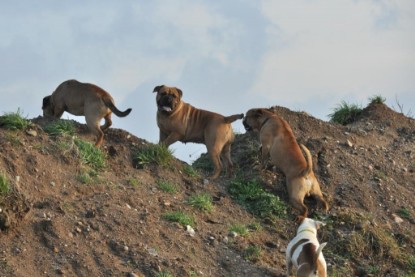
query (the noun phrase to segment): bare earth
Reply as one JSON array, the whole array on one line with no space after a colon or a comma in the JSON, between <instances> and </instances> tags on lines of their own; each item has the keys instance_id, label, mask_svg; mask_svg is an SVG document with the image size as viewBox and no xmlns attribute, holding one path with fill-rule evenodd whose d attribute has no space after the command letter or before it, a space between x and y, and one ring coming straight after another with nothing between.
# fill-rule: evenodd
<instances>
[{"instance_id":1,"label":"bare earth","mask_svg":"<svg viewBox=\"0 0 415 277\"><path fill-rule=\"evenodd\" d=\"M204 171L200 177L189 176L183 169L184 163L176 159L169 168L152 165L137 168L133 161L133 152L149 143L115 127L106 132L103 150L107 153L105 169L101 170L91 183L86 184L80 181L79 174L89 170L87 165L83 165L75 148L64 150L58 146L61 138L50 138L42 129L48 122L41 117L32 119L33 126L24 131L12 131L0 127L0 171L11 180L13 191L0 201L0 276L236 276L285 276L285 247L296 232L295 213L288 205L287 218L261 219L251 214L228 194L229 179L222 177L216 182L208 182ZM276 106L276 112L288 121L299 141L307 146L313 155L314 169L322 190L331 205L328 215L312 208L312 215L328 223L318 233L320 242L329 242L324 251L330 276L415 276L415 120L394 111L382 104L368 106L357 121L344 127L316 119L304 113L295 112ZM284 176L275 169L261 170L257 160L258 146L255 134L238 135L233 147L233 159L236 167L247 178L260 178L264 188L288 204ZM195 217L195 233L192 237L184 226L164 220L163 215L170 211L183 211ZM186 202L189 196L204 192L213 196L214 210L209 213L197 210ZM229 233L230 225L259 223L261 228L244 236L232 237ZM157 185L161 180L176 184L177 192L173 194L161 191ZM88 132L85 125L76 123L78 137L93 142L94 138ZM262 250L258 259L248 259L245 254L249 246L257 246ZM307 205L315 207L311 199Z\"/></svg>"}]
</instances>

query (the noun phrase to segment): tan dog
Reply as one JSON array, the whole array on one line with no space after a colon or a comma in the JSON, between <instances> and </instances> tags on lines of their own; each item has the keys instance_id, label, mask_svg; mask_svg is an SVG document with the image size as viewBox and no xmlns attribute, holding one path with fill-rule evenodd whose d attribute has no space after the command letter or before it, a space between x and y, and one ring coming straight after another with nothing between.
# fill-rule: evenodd
<instances>
[{"instance_id":1,"label":"tan dog","mask_svg":"<svg viewBox=\"0 0 415 277\"><path fill-rule=\"evenodd\" d=\"M323 277L327 277L327 266L322 251L327 243L319 244L317 237L317 231L320 227L326 225L322 222L307 218L301 218L300 226L298 227L296 236L291 240L287 247L286 254L287 276L291 276L293 265L296 269L298 277L315 277L313 276Z\"/></svg>"},{"instance_id":2,"label":"tan dog","mask_svg":"<svg viewBox=\"0 0 415 277\"><path fill-rule=\"evenodd\" d=\"M43 98L43 103L42 107L43 111L43 115L47 117L60 118L65 111L77 116L84 115L88 127L93 134L97 137L95 145L98 147L102 145L104 136L103 132L112 125L111 116L112 111L113 113L120 117L126 117L131 111L131 109L122 112L115 107L113 99L110 94L99 87L95 85L87 83L82 83L75 80L69 80L60 84L52 94ZM101 128L100 123L103 117L105 119L105 123Z\"/></svg>"},{"instance_id":3,"label":"tan dog","mask_svg":"<svg viewBox=\"0 0 415 277\"><path fill-rule=\"evenodd\" d=\"M157 92L156 101L158 109L157 114L157 122L160 132L160 138L159 143L169 146L178 141L185 143L190 142L205 144L214 166L214 171L212 179L218 178L222 169L222 160L225 164L228 176L232 175L233 164L230 156L231 146L234 139L231 123L238 119L242 119L244 114L239 114L226 117L216 113L195 108L189 104L182 101L182 91L178 88L161 85L155 87L153 92Z\"/></svg>"},{"instance_id":4,"label":"tan dog","mask_svg":"<svg viewBox=\"0 0 415 277\"><path fill-rule=\"evenodd\" d=\"M259 133L262 151L262 163L264 167L269 157L272 164L281 169L286 177L287 188L291 205L300 211L302 217L306 217L308 213L308 209L304 204L304 200L305 196L312 196L319 200L325 210L328 211L328 205L324 199L320 189L320 186L312 170L313 165L311 155L308 149L302 144L301 147L305 153L307 159L305 159L290 127L288 123L276 114L266 109L252 109L247 112L243 122L244 126L247 131L258 131Z\"/></svg>"}]
</instances>

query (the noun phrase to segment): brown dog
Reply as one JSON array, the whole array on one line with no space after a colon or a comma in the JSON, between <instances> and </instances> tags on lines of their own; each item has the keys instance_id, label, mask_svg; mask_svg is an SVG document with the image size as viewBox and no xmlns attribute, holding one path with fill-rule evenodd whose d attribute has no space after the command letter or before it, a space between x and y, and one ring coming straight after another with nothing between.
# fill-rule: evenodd
<instances>
[{"instance_id":1,"label":"brown dog","mask_svg":"<svg viewBox=\"0 0 415 277\"><path fill-rule=\"evenodd\" d=\"M216 113L195 108L189 104L182 101L182 91L178 88L163 85L155 87L153 92L157 92L156 101L158 109L157 114L157 122L160 132L160 138L159 143L168 146L178 141L186 143L188 142L201 143L205 144L214 166L214 172L212 179L218 178L222 169L222 160L225 164L228 176L232 176L232 170L233 166L230 155L231 145L234 139L231 123L238 119L242 119L244 114L239 114L226 117Z\"/></svg>"},{"instance_id":2,"label":"brown dog","mask_svg":"<svg viewBox=\"0 0 415 277\"><path fill-rule=\"evenodd\" d=\"M301 147L305 153L307 160L303 155L289 124L283 119L276 114L266 109L252 109L247 112L243 122L244 126L247 131L258 131L262 148L262 164L265 165L269 157L272 164L281 169L286 176L286 181L290 202L294 208L298 209L303 217L307 217L308 209L304 204L304 200L305 196L312 196L319 200L325 210L328 211L328 204L323 198L319 184L313 172L312 167L313 167L311 154L305 146L301 144Z\"/></svg>"},{"instance_id":3,"label":"brown dog","mask_svg":"<svg viewBox=\"0 0 415 277\"><path fill-rule=\"evenodd\" d=\"M125 117L131 112L130 108L123 112L122 112L115 107L113 99L110 94L101 88L95 85L87 83L82 83L75 80L69 80L60 84L52 94L43 98L43 106L42 104L43 115L47 117L60 118L65 111L77 116L84 115L87 125L90 130L97 138L95 145L98 147L103 143L104 131L112 125L111 116L112 111L113 113L120 117ZM105 119L105 123L101 128L100 123L103 117Z\"/></svg>"}]
</instances>

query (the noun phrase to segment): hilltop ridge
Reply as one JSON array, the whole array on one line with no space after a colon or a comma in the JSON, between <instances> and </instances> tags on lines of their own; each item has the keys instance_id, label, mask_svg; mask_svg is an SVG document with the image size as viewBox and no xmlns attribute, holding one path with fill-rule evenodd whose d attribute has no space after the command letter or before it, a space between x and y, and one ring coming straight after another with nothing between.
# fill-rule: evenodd
<instances>
[{"instance_id":1,"label":"hilltop ridge","mask_svg":"<svg viewBox=\"0 0 415 277\"><path fill-rule=\"evenodd\" d=\"M143 165L135 163L135 155L145 147L152 144L123 130L111 128L106 132L103 150L106 155L104 169L93 169L90 165L82 163L73 136L54 138L44 131L49 121L39 116L30 120L33 124L25 130L15 131L0 127L0 170L11 182L11 192L0 197L0 276L285 276L285 248L296 231L295 215L288 203L284 175L276 169L259 167L259 143L255 134L238 134L232 148L232 156L238 175L235 179L220 177L218 181L210 182L205 178L210 174L204 155L192 165L199 170L195 175L184 162L173 158L168 167L150 163ZM323 121L304 113L277 106L272 108L290 124L298 141L306 145L313 155L314 170L330 206L328 215L313 209L311 215L328 223L318 233L319 241L328 243L324 250L330 276L413 276L415 272L415 199L415 120L397 112L382 104L370 104L354 122L345 126ZM288 206L284 217L261 217L253 213L230 193L229 186L236 180L256 180L266 192L279 197ZM210 212L200 210L189 204L190 197L206 193L211 196L213 208ZM194 233L183 224L167 220L165 214L178 211L190 215L194 221L192 228ZM76 137L86 141L94 141L85 125L74 122ZM247 235L231 231L233 226L247 226ZM161 183L173 184L174 191L163 190ZM307 204L314 207L311 199Z\"/></svg>"}]
</instances>

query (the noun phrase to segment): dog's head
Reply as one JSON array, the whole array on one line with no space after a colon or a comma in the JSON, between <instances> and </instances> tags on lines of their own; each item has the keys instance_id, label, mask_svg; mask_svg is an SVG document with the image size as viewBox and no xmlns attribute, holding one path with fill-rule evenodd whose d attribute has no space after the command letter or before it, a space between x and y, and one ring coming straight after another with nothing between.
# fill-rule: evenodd
<instances>
[{"instance_id":1,"label":"dog's head","mask_svg":"<svg viewBox=\"0 0 415 277\"><path fill-rule=\"evenodd\" d=\"M298 228L297 233L300 232L308 230L315 230L315 231L319 230L321 226L325 226L326 224L323 222L309 218L305 217L298 216L298 221L300 222L300 226Z\"/></svg>"},{"instance_id":2,"label":"dog's head","mask_svg":"<svg viewBox=\"0 0 415 277\"><path fill-rule=\"evenodd\" d=\"M47 96L43 98L42 106L43 114L44 117L48 117L53 116L53 105L51 101L51 96Z\"/></svg>"},{"instance_id":3,"label":"dog's head","mask_svg":"<svg viewBox=\"0 0 415 277\"><path fill-rule=\"evenodd\" d=\"M181 101L182 95L182 91L179 89L175 87L170 87L163 85L159 86L156 86L153 91L153 92L157 92L156 101L158 109L158 111L163 113L170 114L174 112L175 110L179 105Z\"/></svg>"},{"instance_id":4,"label":"dog's head","mask_svg":"<svg viewBox=\"0 0 415 277\"><path fill-rule=\"evenodd\" d=\"M270 112L265 109L257 108L259 109L251 109L247 111L245 117L244 115L243 124L244 126L246 131L259 131L261 128L263 124L266 119L265 115Z\"/></svg>"}]
</instances>

